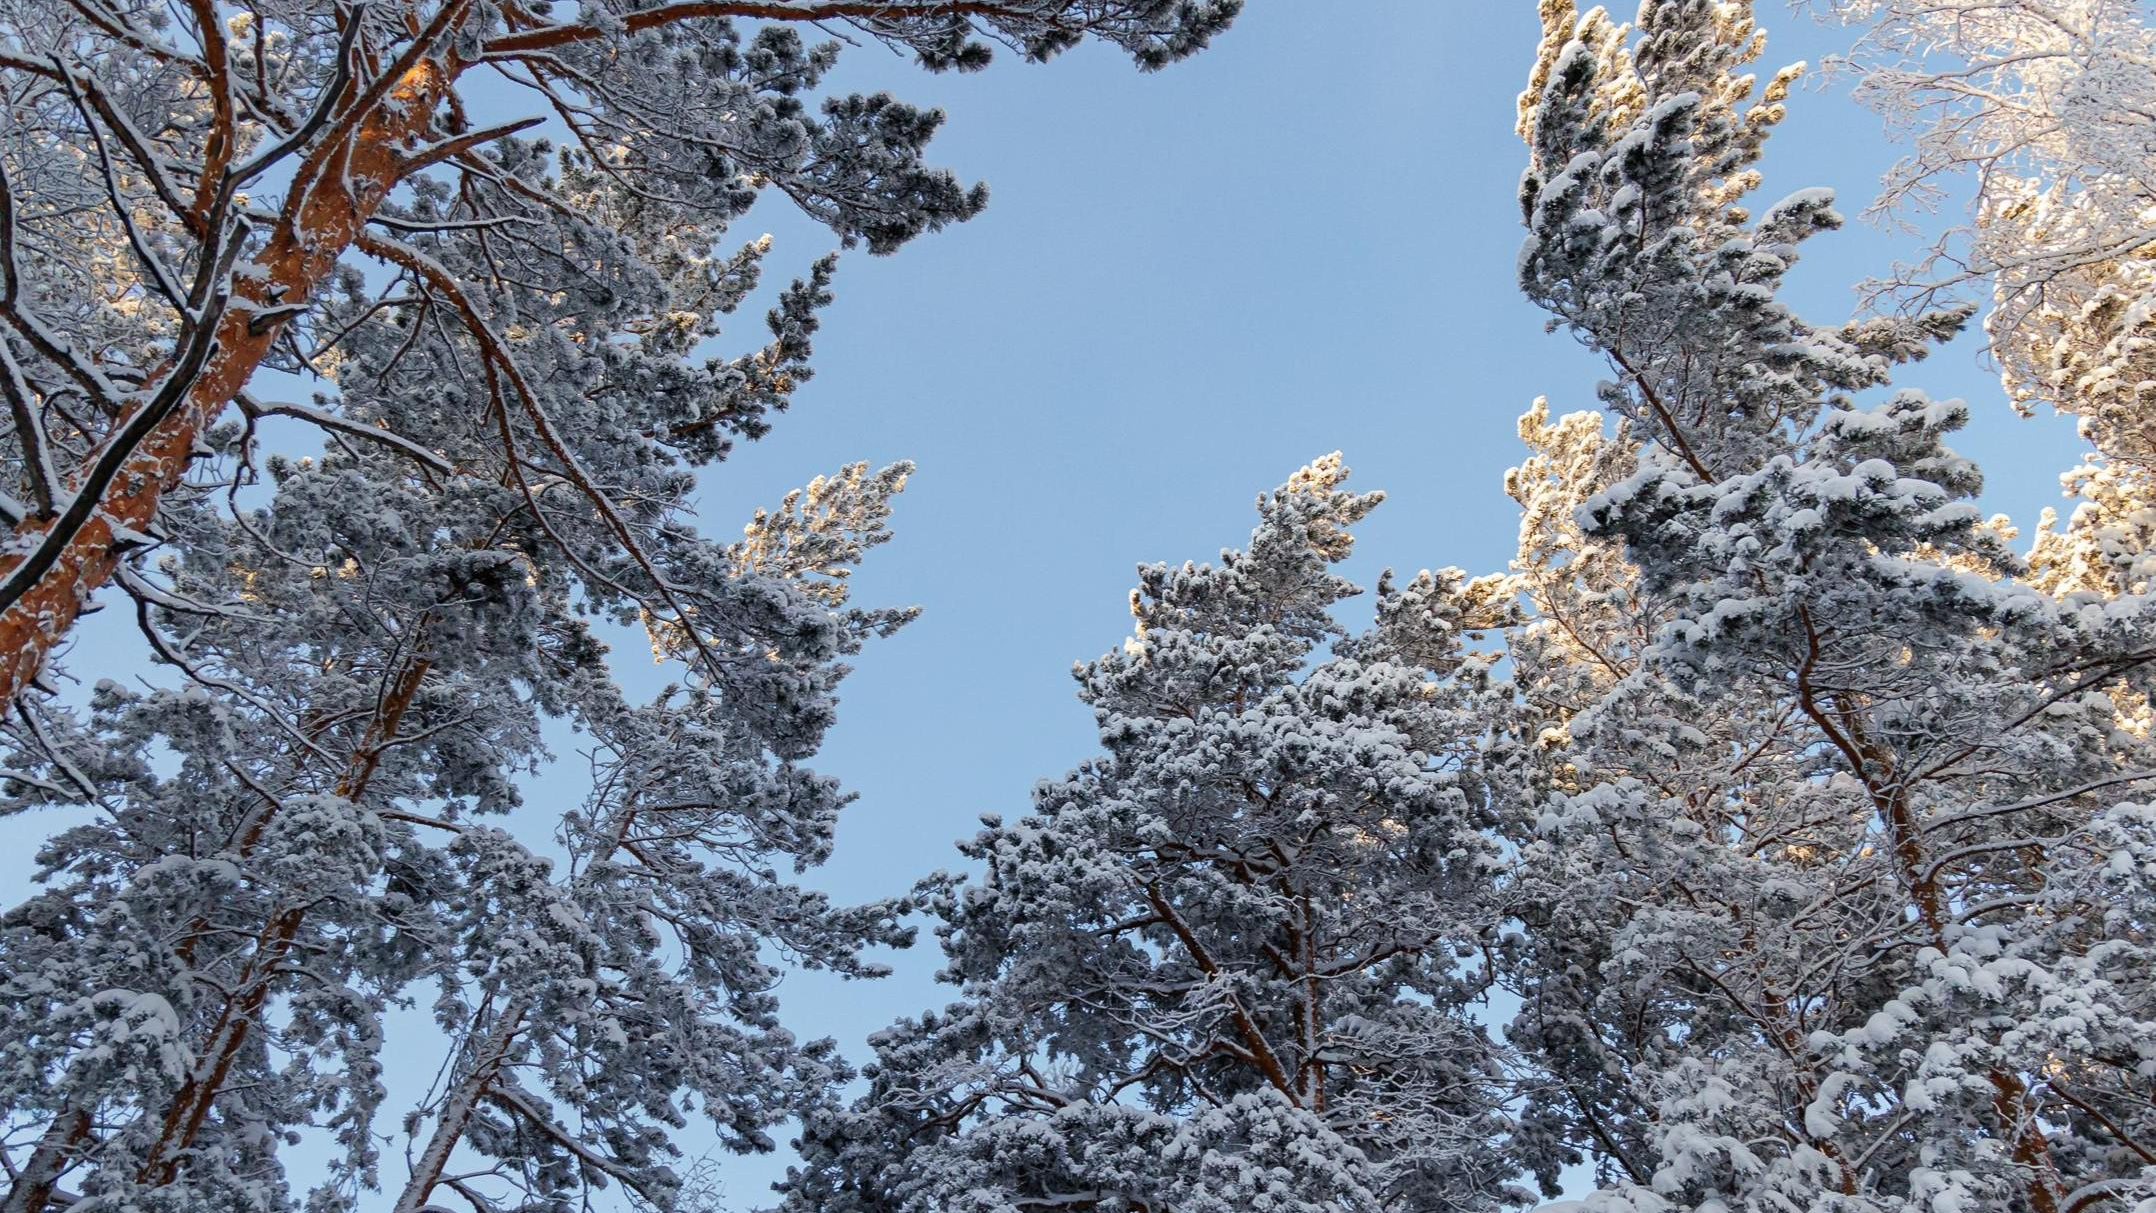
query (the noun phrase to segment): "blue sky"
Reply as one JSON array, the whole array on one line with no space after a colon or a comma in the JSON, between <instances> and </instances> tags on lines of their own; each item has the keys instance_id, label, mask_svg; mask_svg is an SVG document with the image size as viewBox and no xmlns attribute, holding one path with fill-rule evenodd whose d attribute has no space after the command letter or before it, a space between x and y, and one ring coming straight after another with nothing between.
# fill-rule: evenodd
<instances>
[{"instance_id":1,"label":"blue sky","mask_svg":"<svg viewBox=\"0 0 2156 1213\"><path fill-rule=\"evenodd\" d=\"M769 436L710 473L701 499L704 525L725 535L790 487L851 460L918 462L889 543L855 579L858 602L923 606L920 620L862 654L820 766L858 791L832 862L809 879L845 898L879 897L959 860L950 845L984 812L1020 813L1036 780L1062 772L1094 751L1091 716L1071 695L1070 665L1121 643L1134 562L1209 557L1248 534L1252 499L1316 455L1343 449L1358 486L1391 494L1367 524L1348 572L1367 583L1384 566L1500 571L1514 548L1515 513L1501 478L1520 455L1514 419L1540 394L1560 413L1589 405L1601 368L1518 296L1515 98L1533 58L1537 21L1525 0L1256 0L1238 24L1201 57L1149 77L1090 47L1038 68L1005 56L984 74L931 76L870 44L847 50L835 82L949 109L933 157L993 189L985 215L887 258L845 257L817 352L817 375ZM1973 404L1976 421L1959 444L1989 475L1985 505L2031 527L2080 449L2066 420L2015 418L1967 339L1902 380ZM1840 83L1799 93L1766 161L1769 199L1812 184L1834 186L1853 215L1897 154ZM800 1033L833 1035L858 1059L869 1031L944 1000L932 940L877 984L795 977L782 993ZM1795 277L1795 301L1817 320L1841 320L1854 306L1851 284L1916 251L1917 237L1853 224L1815 242ZM826 250L830 237L793 216L759 209L740 232L772 231L774 280ZM1793 58L1820 60L1842 37L1770 1L1768 69ZM783 1159L728 1160L723 1173L733 1208L754 1207ZM139 642L105 624L77 648L76 668L139 662ZM18 893L26 847L0 856L0 892ZM530 812L549 821L562 781L535 782ZM50 822L0 822L0 842L44 835ZM651 677L637 647L622 647L625 676Z\"/></svg>"}]
</instances>

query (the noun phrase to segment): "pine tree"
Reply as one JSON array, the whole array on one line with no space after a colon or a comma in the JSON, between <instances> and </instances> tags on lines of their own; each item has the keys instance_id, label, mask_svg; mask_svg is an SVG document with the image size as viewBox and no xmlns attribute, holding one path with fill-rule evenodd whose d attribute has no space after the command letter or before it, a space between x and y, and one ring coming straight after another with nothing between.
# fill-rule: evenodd
<instances>
[{"instance_id":1,"label":"pine tree","mask_svg":"<svg viewBox=\"0 0 2156 1213\"><path fill-rule=\"evenodd\" d=\"M2021 409L2047 404L2080 417L2086 433L2106 458L2147 470L2156 459L2156 432L2148 421L2156 390L2156 73L2156 25L2146 7L2129 0L1835 0L1830 10L1867 28L1850 60L1862 71L1856 91L1913 145L1888 181L1881 208L1933 207L1962 179L1974 187L1970 218L1882 288L1917 295L1989 285L1992 303L1985 321L2010 396Z\"/></svg>"},{"instance_id":2,"label":"pine tree","mask_svg":"<svg viewBox=\"0 0 2156 1213\"><path fill-rule=\"evenodd\" d=\"M1584 1151L1602 1168L1601 1209L2086 1209L2148 1197L2142 1040L2153 1039L2138 903L2145 813L2110 796L2148 776L2145 741L2116 721L2115 693L2141 694L2148 649L2135 609L2093 613L2039 591L1972 504L1977 470L1943 444L1967 410L1905 389L1868 408L1855 397L1966 318L1967 310L1826 328L1803 322L1774 297L1800 240L1837 222L1825 195L1807 190L1753 218L1740 205L1789 74L1760 92L1741 68L1763 45L1744 5L1668 1L1643 5L1636 32L1547 3L1544 50L1523 112L1531 146L1523 285L1620 375L1599 394L1641 444L1633 472L1573 488L1584 538L1624 545L1621 569L1604 546L1558 571L1553 623L1573 631L1584 606L1606 634L1632 640L1588 707L1555 716L1514 786L1548 791L1521 804L1514 835L1535 900L1517 980L1524 1007L1512 1035L1538 1071L1526 1120L1544 1179ZM1580 676L1529 664L1522 663L1524 703L1565 702ZM1619 469L1576 455L1565 462L1598 481ZM1533 545L1521 563L1550 567Z\"/></svg>"},{"instance_id":3,"label":"pine tree","mask_svg":"<svg viewBox=\"0 0 2156 1213\"><path fill-rule=\"evenodd\" d=\"M848 607L843 576L877 542L905 469L849 469L756 521L740 544L701 546L700 644L726 656L644 706L625 703L566 577L549 577L513 547L483 544L518 522L522 498L496 481L440 492L414 482L407 459L373 448L273 467L278 491L266 507L229 518L198 510L165 567L173 594L144 628L189 684L151 693L103 686L86 721L25 703L10 776L19 805L87 804L98 814L45 846L43 890L0 927L7 976L5 1102L14 1123L46 1126L17 1169L9 1201L38 1210L67 1179L74 1208L289 1209L279 1139L312 1128L338 1142L341 1161L306 1197L309 1208L351 1208L379 1183L384 1011L432 985L453 1046L450 1091L405 1122L416 1164L402 1205L422 1204L451 1158L496 1157L455 1183L483 1207L555 1208L589 1185L618 1184L666 1208L677 1180L668 1165L686 1094L738 1149L770 1149L767 1129L846 1076L826 1042L796 1042L775 1017L773 947L798 963L869 975L861 947L906 941L902 902L843 908L789 885L774 869L824 859L843 793L800 766L829 724L844 657L909 615ZM547 760L541 718L565 716L593 744L593 793L585 805L524 805L513 775ZM531 813L558 815L565 861L532 847Z\"/></svg>"},{"instance_id":4,"label":"pine tree","mask_svg":"<svg viewBox=\"0 0 2156 1213\"><path fill-rule=\"evenodd\" d=\"M443 1186L480 1208L560 1208L602 1183L664 1206L677 1183L665 1162L684 1098L711 1113L730 1147L768 1148L768 1128L847 1073L824 1044L794 1041L776 1018L771 955L863 974L862 946L903 941L902 902L832 907L777 874L822 859L843 793L801 767L830 725L847 655L906 616L845 605L845 571L875 541L904 472L849 468L726 545L700 535L688 515L698 469L763 431L803 381L834 262L821 258L780 295L761 348L708 356L759 278L770 245L728 231L767 188L780 191L844 243L882 252L978 210L985 195L922 160L941 116L888 98L823 90L837 47L803 40L801 24L843 25L940 69L982 67L998 41L1039 60L1095 36L1154 68L1197 50L1234 16L1234 3L586 6L570 18L493 3L139 7L24 0L0 12L0 71L17 117L0 136L0 380L9 400L0 658L11 807L89 810L43 850L43 890L0 927L9 999L0 1107L13 1134L6 1208L348 1209L379 1184L381 1013L431 985L453 1044L446 1087L405 1123L414 1167L397 1203L414 1208ZM179 684L141 692L107 685L82 714L23 689L108 580L131 598L147 643ZM544 762L547 719L566 720L592 741L595 785L584 805L521 806L515 776ZM607 671L599 623L641 626L679 683L653 703L627 704ZM567 146L473 118L468 88L484 72L551 118ZM329 1132L344 1157L304 1199L289 1192L279 1150L301 1130ZM265 371L304 376L313 400L276 399ZM298 431L307 459L267 454ZM445 1163L490 1158L461 1179Z\"/></svg>"},{"instance_id":5,"label":"pine tree","mask_svg":"<svg viewBox=\"0 0 2156 1213\"><path fill-rule=\"evenodd\" d=\"M2156 26L2141 6L2108 0L1925 5L1871 0L1832 5L1836 15L1867 27L1850 61L1865 69L1857 91L1914 145L1879 201L1882 208L1934 204L1958 176L1975 186L1970 218L1881 288L1911 295L1989 284L1985 323L2009 398L2025 412L2046 404L2077 417L2095 455L2065 478L2073 506L2064 522L2047 513L2030 557L2035 581L2051 590L2138 594L2144 588L2156 439L2148 419L2156 394L2156 339L2150 335L2156 300L2156 82ZM2126 712L2145 715L2145 705L2121 703Z\"/></svg>"},{"instance_id":6,"label":"pine tree","mask_svg":"<svg viewBox=\"0 0 2156 1213\"><path fill-rule=\"evenodd\" d=\"M1211 564L1145 565L1131 603L1137 630L1123 648L1077 669L1081 698L1095 709L1105 755L1038 789L1033 812L1008 824L993 815L963 850L983 874L932 891L956 1002L880 1034L865 1097L811 1120L785 1207L847 1213L910 1210L1468 1209L1496 1207L1512 1166L1495 1142L1504 1126L1499 1055L1474 1016L1493 973L1506 911L1478 759L1491 657L1465 645L1509 610L1501 581L1466 581L1451 570L1380 588L1374 627L1347 637L1327 612L1356 589L1331 571L1379 495L1348 493L1337 455L1314 463L1261 501L1250 545Z\"/></svg>"},{"instance_id":7,"label":"pine tree","mask_svg":"<svg viewBox=\"0 0 2156 1213\"><path fill-rule=\"evenodd\" d=\"M2156 391L2156 118L2156 26L2143 6L2104 0L1921 5L1871 0L1834 4L1837 16L1868 26L1849 60L1866 70L1856 88L1913 146L1877 204L1883 209L1935 204L1958 176L1974 187L1969 220L1877 288L1909 297L1988 284L1987 334L2010 400L2024 413L2046 404L2076 417L2092 457L2063 478L2072 507L2064 521L2046 510L2030 554L2032 582L2057 595L2135 596L2147 590L2156 471L2156 431L2149 422ZM2128 726L2146 732L2147 703L2128 693L2113 693Z\"/></svg>"},{"instance_id":8,"label":"pine tree","mask_svg":"<svg viewBox=\"0 0 2156 1213\"><path fill-rule=\"evenodd\" d=\"M15 538L0 562L0 700L30 686L85 604L165 525L163 502L183 487L207 434L269 369L338 382L360 330L458 328L506 426L530 425L522 450L562 455L551 434L569 427L555 372L571 372L590 401L672 385L680 410L649 437L676 459L708 458L711 437L784 400L794 367L786 354L694 370L677 365L690 345L712 334L750 251L728 253L724 232L768 189L786 196L843 240L881 252L978 211L986 195L921 159L942 117L879 94L818 95L838 45L804 41L801 24L835 24L914 56L928 69L979 69L997 41L1042 60L1088 37L1116 45L1150 68L1195 52L1235 16L1237 0L796 3L743 0L587 4L563 18L544 4L469 0L148 5L125 0L14 0L0 11L0 74L14 119L0 137L0 388L11 406L0 514ZM392 442L338 404L279 410L337 433ZM538 110L495 125L475 117L471 86L484 75L501 82L487 97ZM606 515L624 510L584 468L554 468ZM551 118L568 147L519 135ZM389 289L370 293L370 269L395 269ZM619 518L608 518L619 544L638 550Z\"/></svg>"}]
</instances>

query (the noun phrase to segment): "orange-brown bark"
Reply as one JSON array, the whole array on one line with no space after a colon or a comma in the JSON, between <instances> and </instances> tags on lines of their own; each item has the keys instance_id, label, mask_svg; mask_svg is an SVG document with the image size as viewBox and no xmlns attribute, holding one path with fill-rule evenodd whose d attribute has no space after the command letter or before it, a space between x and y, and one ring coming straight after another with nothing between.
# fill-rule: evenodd
<instances>
[{"instance_id":1,"label":"orange-brown bark","mask_svg":"<svg viewBox=\"0 0 2156 1213\"><path fill-rule=\"evenodd\" d=\"M1950 918L1937 870L1929 863L1920 825L1911 807L1907 786L1896 774L1893 756L1866 735L1859 716L1817 690L1810 679L1821 651L1821 636L1809 610L1800 606L1797 617L1807 644L1796 678L1799 706L1843 755L1866 790L1886 827L1902 880L1931 944L1943 953L1949 950L1946 933ZM2010 1156L2029 1173L2024 1188L2031 1213L2059 1213L2059 1190L2053 1179L2059 1174L2047 1136L2025 1107L2027 1086L2019 1076L2001 1067L1986 1074L1994 1090L1993 1106L1999 1130L2008 1140Z\"/></svg>"},{"instance_id":2,"label":"orange-brown bark","mask_svg":"<svg viewBox=\"0 0 2156 1213\"><path fill-rule=\"evenodd\" d=\"M113 577L129 534L148 532L164 494L179 484L194 457L199 438L244 387L270 351L281 326L271 309L306 301L325 281L369 217L407 171L404 152L425 134L454 74L453 65L422 57L337 139L315 153L270 240L235 280L233 301L216 323L216 347L177 407L130 456L98 508L70 538L53 567L0 615L0 701L21 692L35 680L50 652L67 634L91 596ZM18 529L17 540L34 544L44 529L32 520ZM23 556L0 558L0 575L13 570ZM158 387L153 382L138 397L144 408Z\"/></svg>"}]
</instances>

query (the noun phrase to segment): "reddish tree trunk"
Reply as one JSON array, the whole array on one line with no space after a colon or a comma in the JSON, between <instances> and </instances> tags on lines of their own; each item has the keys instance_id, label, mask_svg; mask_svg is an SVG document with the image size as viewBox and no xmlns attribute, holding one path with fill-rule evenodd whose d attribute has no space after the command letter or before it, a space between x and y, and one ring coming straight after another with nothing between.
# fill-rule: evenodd
<instances>
[{"instance_id":1,"label":"reddish tree trunk","mask_svg":"<svg viewBox=\"0 0 2156 1213\"><path fill-rule=\"evenodd\" d=\"M407 147L425 135L454 75L453 65L422 58L345 135L310 158L319 167L291 201L265 247L235 275L234 298L216 324L216 346L182 401L129 458L97 509L70 539L52 568L0 615L0 702L32 684L52 649L63 640L91 596L112 578L128 533L148 532L163 495L179 484L192 461L200 437L242 390L273 346L282 324L264 311L307 301L327 279L367 220L405 173ZM17 543L35 545L44 532L34 520L17 528ZM22 555L0 558L0 576L19 565ZM146 403L160 386L153 380L137 397Z\"/></svg>"}]
</instances>

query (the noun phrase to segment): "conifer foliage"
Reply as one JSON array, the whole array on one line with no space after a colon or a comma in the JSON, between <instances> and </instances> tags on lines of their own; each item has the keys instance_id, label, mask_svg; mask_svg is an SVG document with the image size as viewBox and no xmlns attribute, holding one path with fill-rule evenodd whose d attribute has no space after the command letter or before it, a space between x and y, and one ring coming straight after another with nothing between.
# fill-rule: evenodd
<instances>
[{"instance_id":1,"label":"conifer foliage","mask_svg":"<svg viewBox=\"0 0 2156 1213\"><path fill-rule=\"evenodd\" d=\"M695 368L680 365L687 347L711 335L763 248L725 246L727 226L767 192L786 197L846 242L881 252L979 211L986 194L922 159L942 116L888 96L824 91L839 45L802 36L820 23L911 54L930 70L982 68L998 42L1042 60L1089 37L1112 43L1149 68L1194 52L1234 17L1237 0L1003 0L793 3L740 0L555 5L481 0L144 4L128 0L12 0L0 10L0 71L11 119L0 136L0 385L10 404L0 516L15 537L0 561L0 699L31 685L86 603L162 525L165 498L181 490L211 428L233 411L281 413L372 442L425 446L391 418L261 400L258 371L394 380L431 369L394 356L401 336L449 330L485 391L469 408L499 413L500 458L535 477L587 498L632 560L619 574L663 618L683 613L609 491L611 468L584 466L561 446L567 385L602 410L631 395L667 413L625 433L670 460L706 460L784 401L802 371L799 326L817 298L817 269L767 349ZM551 120L567 147L527 133ZM371 351L395 366L349 365Z\"/></svg>"},{"instance_id":2,"label":"conifer foliage","mask_svg":"<svg viewBox=\"0 0 2156 1213\"><path fill-rule=\"evenodd\" d=\"M1536 1077L1526 1120L1546 1178L1576 1145L1593 1155L1607 1188L1598 1209L2077 1210L2130 1207L2151 1196L2147 1079L2156 1025L2146 972L2147 810L2117 799L2150 777L2145 735L2125 708L2144 699L2150 647L2138 596L2043 592L1970 503L1977 470L1944 444L1968 410L1903 388L1870 405L1854 396L1966 318L1967 309L1827 329L1801 322L1775 295L1800 239L1837 222L1825 195L1807 190L1752 217L1739 206L1789 74L1761 90L1741 69L1764 45L1744 5L1656 0L1633 29L1546 3L1544 55L1522 111L1534 158L1526 182L1525 288L1618 373L1600 394L1641 442L1636 465L1573 488L1589 566L1542 570L1540 581L1623 588L1537 596L1591 624L1568 634L1617 637L1597 698L1567 715L1535 714L1516 835L1531 902L1513 1038ZM1598 426L1568 437L1565 463L1583 467Z\"/></svg>"},{"instance_id":3,"label":"conifer foliage","mask_svg":"<svg viewBox=\"0 0 2156 1213\"><path fill-rule=\"evenodd\" d=\"M1308 466L1259 503L1260 522L1247 547L1210 564L1145 565L1131 600L1136 629L1123 648L1077 669L1081 697L1094 709L1105 754L1037 790L1033 812L1007 823L994 815L963 849L982 875L934 890L933 906L957 1000L940 1012L899 1022L878 1037L866 1096L812 1120L786 1207L842 1213L1045 1210L1434 1210L1494 1208L1504 1196L1503 1097L1495 1048L1472 1014L1494 974L1504 901L1493 893L1500 864L1480 774L1479 737L1491 661L1464 643L1504 614L1503 598L1449 570L1380 588L1374 627L1347 637L1327 612L1356 589L1328 568L1349 554L1351 529L1380 499L1344 489L1346 470L1335 455Z\"/></svg>"},{"instance_id":4,"label":"conifer foliage","mask_svg":"<svg viewBox=\"0 0 2156 1213\"><path fill-rule=\"evenodd\" d=\"M1234 2L500 4L481 2L142 4L11 0L0 8L0 390L10 407L0 450L0 690L6 811L72 814L41 852L38 892L0 920L0 1209L319 1210L567 1210L601 1190L656 1208L676 1203L675 1134L695 1115L730 1149L771 1149L771 1129L848 1075L828 1044L794 1038L772 993L786 964L871 975L864 947L906 942L905 900L838 906L782 875L823 860L846 793L804 766L831 724L848 657L910 615L850 605L845 577L878 542L908 468L850 465L757 517L738 543L707 538L690 515L698 471L764 431L804 380L835 263L819 257L775 298L764 344L725 350L721 328L758 286L770 244L728 230L762 196L784 197L846 245L881 253L979 210L985 195L923 159L942 117L888 97L827 89L840 31L912 54L929 70L982 68L998 43L1038 61L1094 37L1154 68L1198 50L1235 15ZM102 685L80 710L48 694L54 648L103 587L127 602L164 680ZM386 1109L387 1015L431 1001L446 1056L419 1107ZM607 626L640 627L676 682L644 703L620 691L600 637ZM572 729L592 769L587 793L525 806L518 776L566 760L543 742L548 726ZM327 1170L293 1175L285 1159L302 1142L329 1146Z\"/></svg>"},{"instance_id":5,"label":"conifer foliage","mask_svg":"<svg viewBox=\"0 0 2156 1213\"><path fill-rule=\"evenodd\" d=\"M1592 1173L1589 1213L2149 1213L2156 1208L2156 453L2150 416L2150 20L2127 0L1838 0L1829 8L1873 23L1866 94L1917 136L1889 200L1974 167L1971 263L2011 401L2073 411L2095 450L2065 481L2079 508L2018 555L1952 440L1972 411L1904 381L1980 309L1959 303L1821 325L1783 297L1806 243L1842 223L1822 189L1759 205L1760 166L1800 73L1754 74L1767 46L1749 0L1644 0L1632 24L1549 0L1520 113L1521 291L1609 368L1593 412L1523 416L1517 555L1503 575L1379 577L1369 627L1343 625L1354 530L1380 503L1328 455L1261 498L1250 542L1207 563L1141 565L1129 640L1074 672L1101 750L959 845L969 869L860 906L806 888L850 795L811 768L853 657L913 614L854 603L848 577L888 535L910 465L844 464L717 542L692 520L698 474L765 431L805 379L836 261L813 260L777 295L756 348L721 349L771 250L729 230L767 190L878 254L978 211L984 196L924 160L939 114L824 87L838 51L801 27L839 28L944 70L981 68L993 43L1043 60L1090 37L1154 68L1199 50L1236 15L1236 0L590 0L574 12L489 0L134 5L121 0L0 0L0 525L0 812L56 814L32 896L0 917L0 1213L537 1213L686 1206L680 1135L697 1118L726 1150L765 1151L799 1127L781 1213L1471 1213L1523 1205ZM931 920L950 1002L882 1030L862 1068L788 1029L775 993L789 967L869 976ZM166 676L53 695L56 647L107 587ZM430 1010L433 1084L393 1103L390 1025ZM631 628L673 681L635 700L608 663ZM1918 303L1956 283L1903 273Z\"/></svg>"},{"instance_id":6,"label":"conifer foliage","mask_svg":"<svg viewBox=\"0 0 2156 1213\"><path fill-rule=\"evenodd\" d=\"M1912 144L1880 200L1883 207L1929 205L1965 183L1975 194L1969 218L1886 284L1914 295L1989 284L1993 301L1987 323L2009 395L2020 408L2044 402L2076 415L2106 457L2146 468L2156 455L2149 419L2156 401L2156 128L2156 22L2137 0L1834 0L1827 8L1864 29L1850 60L1862 71L1856 90Z\"/></svg>"}]
</instances>

